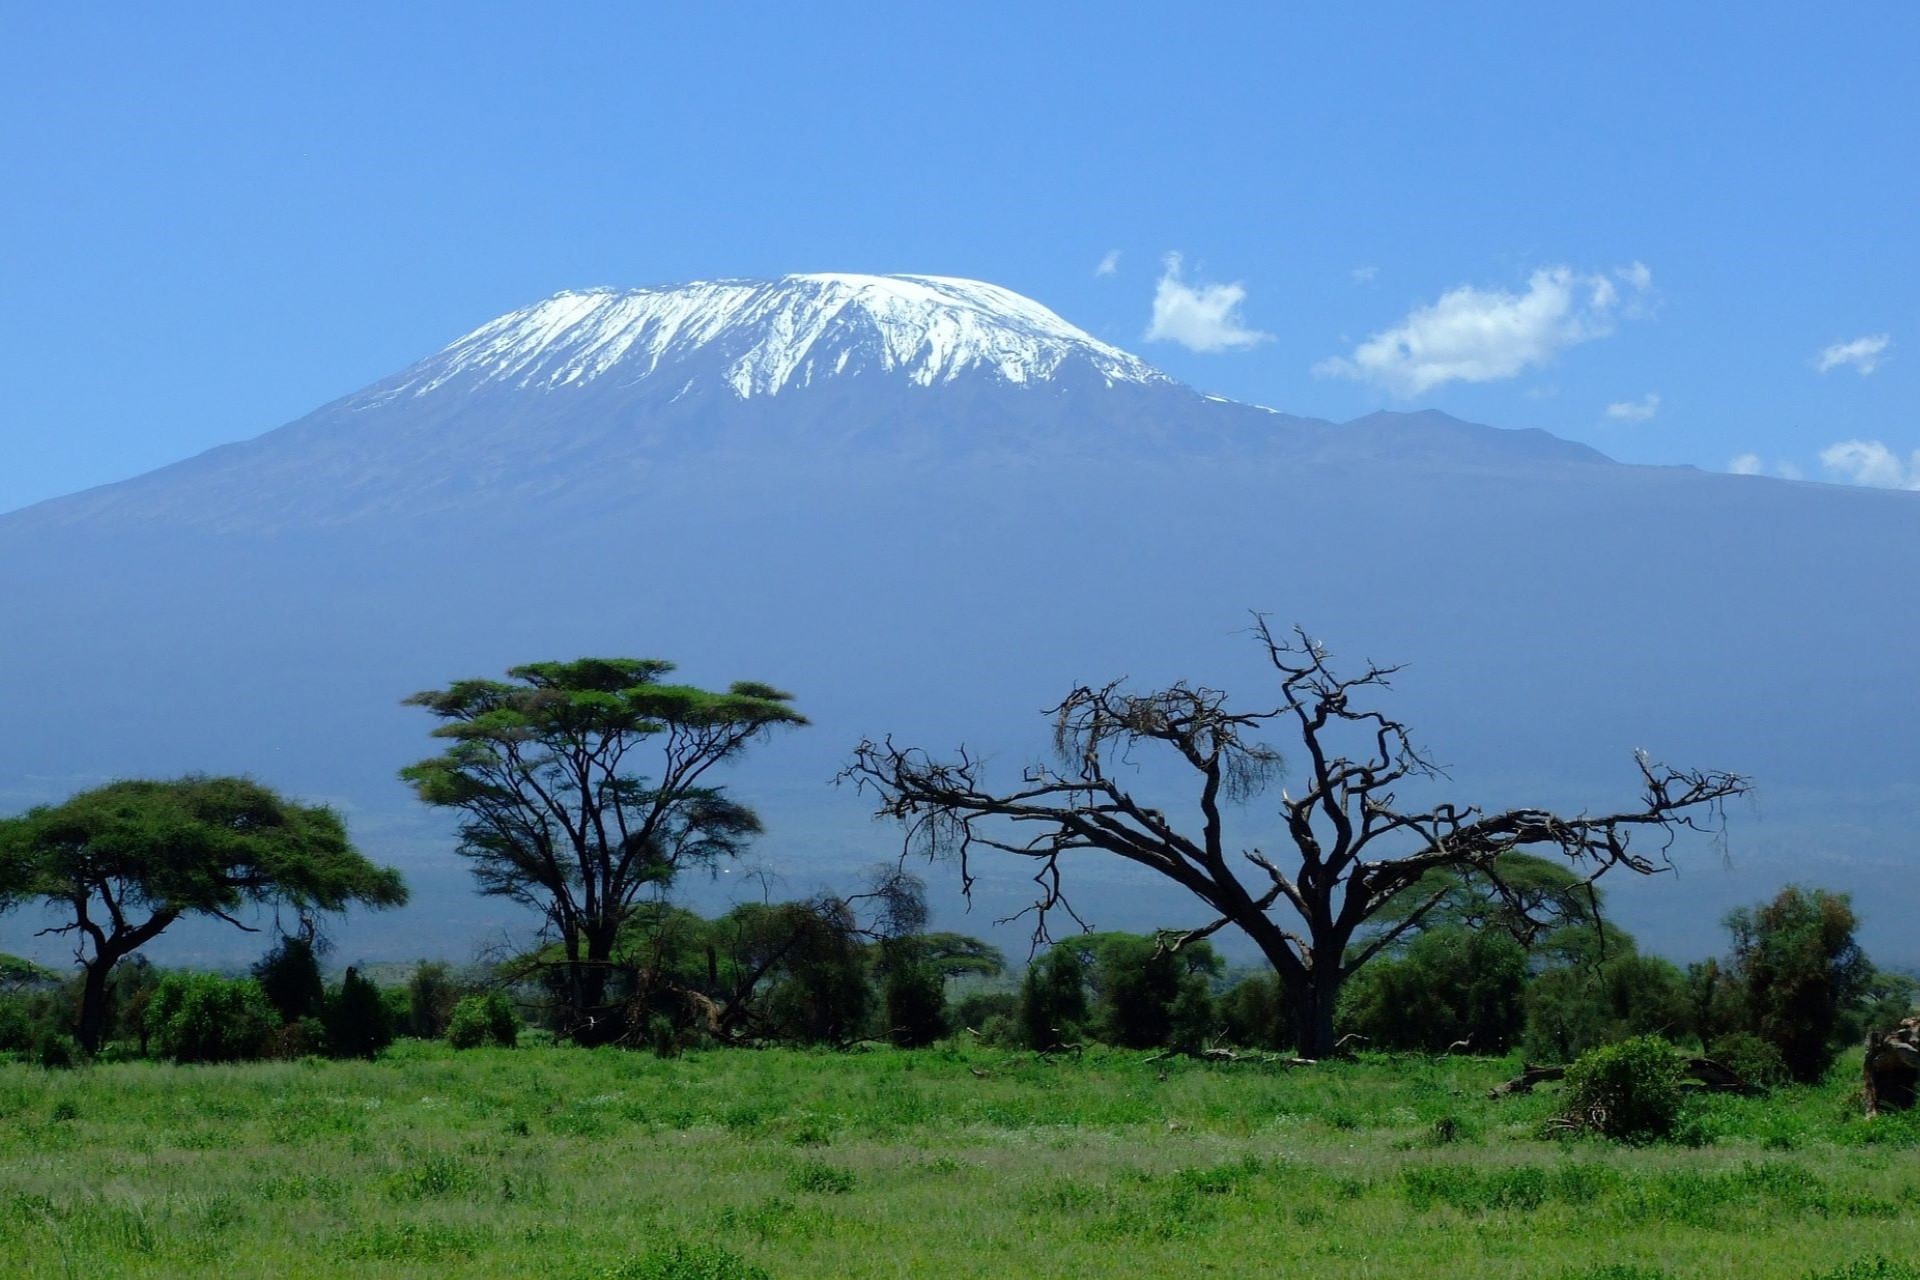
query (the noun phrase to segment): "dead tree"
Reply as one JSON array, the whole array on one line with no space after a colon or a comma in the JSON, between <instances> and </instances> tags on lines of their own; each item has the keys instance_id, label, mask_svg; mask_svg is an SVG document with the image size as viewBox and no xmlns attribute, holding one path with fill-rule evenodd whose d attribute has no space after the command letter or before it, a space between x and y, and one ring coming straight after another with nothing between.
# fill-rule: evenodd
<instances>
[{"instance_id":1,"label":"dead tree","mask_svg":"<svg viewBox=\"0 0 1920 1280\"><path fill-rule=\"evenodd\" d=\"M963 748L951 761L887 741L862 741L842 776L877 797L879 814L904 824L903 855L952 856L964 891L972 890L975 852L993 849L1033 864L1035 945L1048 941L1048 917L1057 910L1087 928L1065 894L1062 863L1080 852L1118 857L1155 872L1204 904L1215 918L1197 928L1162 935L1171 949L1234 926L1258 945L1279 975L1299 1053L1315 1059L1334 1052L1334 1007L1344 980L1419 924L1453 890L1459 876L1475 872L1501 890L1497 864L1505 854L1544 850L1564 856L1588 882L1618 866L1643 875L1663 870L1675 835L1719 819L1723 800L1748 789L1739 775L1668 768L1636 754L1642 789L1638 803L1615 812L1566 817L1535 807L1492 812L1451 802L1403 806L1396 797L1403 783L1428 788L1444 776L1413 743L1406 725L1367 704L1389 687L1398 668L1370 665L1353 677L1335 673L1326 650L1298 629L1282 638L1261 618L1253 631L1279 680L1280 702L1266 710L1232 711L1223 692L1183 683L1148 693L1127 692L1120 683L1076 688L1054 709L1056 763L1030 766L1018 788L997 791L985 784L983 761ZM1282 859L1257 848L1236 849L1228 834L1228 811L1266 791L1281 775L1282 753L1265 738L1279 729L1296 740L1300 793L1282 791L1279 809L1291 847ZM1138 798L1116 780L1115 771L1149 748L1164 749L1192 776L1193 812L1185 823ZM1391 902L1433 872L1448 873L1446 885L1370 932L1365 928ZM1507 914L1528 929L1550 927L1540 902L1512 895ZM1653 837L1645 851L1632 844L1637 832Z\"/></svg>"}]
</instances>

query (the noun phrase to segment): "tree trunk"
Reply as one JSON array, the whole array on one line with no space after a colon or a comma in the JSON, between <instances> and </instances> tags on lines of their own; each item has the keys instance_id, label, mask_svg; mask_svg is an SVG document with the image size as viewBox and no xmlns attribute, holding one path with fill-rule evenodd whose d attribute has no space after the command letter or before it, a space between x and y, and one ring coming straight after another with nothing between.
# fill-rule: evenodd
<instances>
[{"instance_id":1,"label":"tree trunk","mask_svg":"<svg viewBox=\"0 0 1920 1280\"><path fill-rule=\"evenodd\" d=\"M1317 1059L1328 1057L1334 1053L1336 1044L1334 1018L1341 980L1337 967L1329 966L1325 969L1315 965L1301 982L1287 985L1287 1001L1297 1054L1302 1058Z\"/></svg>"},{"instance_id":2,"label":"tree trunk","mask_svg":"<svg viewBox=\"0 0 1920 1280\"><path fill-rule=\"evenodd\" d=\"M108 978L112 966L119 957L110 953L97 957L86 965L76 1035L78 1042L88 1055L97 1054L104 1043L108 1013L109 995Z\"/></svg>"}]
</instances>

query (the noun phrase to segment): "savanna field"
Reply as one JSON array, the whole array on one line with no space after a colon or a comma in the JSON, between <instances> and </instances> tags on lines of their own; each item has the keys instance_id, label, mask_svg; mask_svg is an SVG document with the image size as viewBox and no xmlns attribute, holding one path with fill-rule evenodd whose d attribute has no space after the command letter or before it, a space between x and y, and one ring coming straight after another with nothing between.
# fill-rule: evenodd
<instances>
[{"instance_id":1,"label":"savanna field","mask_svg":"<svg viewBox=\"0 0 1920 1280\"><path fill-rule=\"evenodd\" d=\"M110 1061L71 1071L0 1065L0 1272L10 1276L529 1276L739 1280L756 1277L1277 1275L1327 1277L1920 1277L1920 1118L1860 1116L1857 1055L1840 1061L1825 1084L1755 1098L1693 1097L1674 1142L1645 1146L1542 1136L1560 1102L1556 1086L1493 1101L1486 1090L1517 1071L1518 1060L1407 1056L1294 1067L1252 1060L1224 1064L1097 1049L1078 1059L962 1046L913 1051L705 1050L669 1060L627 1051L534 1046L457 1052L439 1044L403 1040L377 1060L186 1066Z\"/></svg>"}]
</instances>

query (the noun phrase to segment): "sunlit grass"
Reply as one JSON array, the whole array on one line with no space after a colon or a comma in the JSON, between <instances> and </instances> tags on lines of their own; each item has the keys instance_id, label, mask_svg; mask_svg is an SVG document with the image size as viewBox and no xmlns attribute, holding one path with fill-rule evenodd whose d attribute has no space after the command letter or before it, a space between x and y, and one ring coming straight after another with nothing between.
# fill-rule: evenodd
<instances>
[{"instance_id":1,"label":"sunlit grass","mask_svg":"<svg viewBox=\"0 0 1920 1280\"><path fill-rule=\"evenodd\" d=\"M1629 1148L1540 1138L1553 1093L1490 1102L1484 1094L1513 1064L1466 1059L1380 1059L1296 1069L1247 1063L1219 1066L1098 1052L1078 1062L963 1048L904 1053L711 1052L665 1061L629 1052L537 1048L463 1053L404 1043L378 1063L314 1062L194 1068L123 1062L67 1073L0 1065L0 1274L28 1276L508 1276L784 1277L1215 1275L1562 1277L1802 1276L1863 1266L1874 1257L1920 1258L1920 1124L1901 1116L1862 1121L1844 1065L1830 1085L1759 1100L1701 1099L1683 1128L1693 1145Z\"/></svg>"}]
</instances>

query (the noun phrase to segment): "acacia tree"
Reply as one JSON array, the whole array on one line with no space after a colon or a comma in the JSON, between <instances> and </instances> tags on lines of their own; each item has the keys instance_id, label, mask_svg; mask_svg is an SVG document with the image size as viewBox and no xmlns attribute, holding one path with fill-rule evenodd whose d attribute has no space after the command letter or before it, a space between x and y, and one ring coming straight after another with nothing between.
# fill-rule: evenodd
<instances>
[{"instance_id":1,"label":"acacia tree","mask_svg":"<svg viewBox=\"0 0 1920 1280\"><path fill-rule=\"evenodd\" d=\"M76 1038L88 1052L98 1051L106 1028L112 967L185 916L211 917L253 932L238 916L249 907L281 904L303 912L337 912L355 904L378 908L403 904L408 896L398 871L373 865L354 848L339 817L328 808L299 805L245 778L190 776L175 781L119 781L0 822L0 911L35 901L66 918L40 932L77 937L76 958L84 971Z\"/></svg>"},{"instance_id":2,"label":"acacia tree","mask_svg":"<svg viewBox=\"0 0 1920 1280\"><path fill-rule=\"evenodd\" d=\"M465 680L406 699L443 721L433 734L452 743L445 752L401 771L423 802L460 811L459 852L469 860L482 892L514 900L541 912L564 951L562 1030L576 1039L603 1039L618 1033L606 997L608 971L621 932L645 891L663 888L683 869L737 854L762 827L755 813L706 781L709 773L779 726L805 725L788 694L761 683L738 682L722 693L662 682L674 664L649 659L582 659L517 666L506 681ZM645 751L653 768L650 776L631 771Z\"/></svg>"},{"instance_id":3,"label":"acacia tree","mask_svg":"<svg viewBox=\"0 0 1920 1280\"><path fill-rule=\"evenodd\" d=\"M996 850L1033 863L1035 943L1046 941L1049 915L1060 910L1086 929L1063 889L1063 863L1071 854L1105 854L1146 867L1199 899L1215 916L1199 928L1162 934L1162 944L1176 950L1231 925L1249 936L1276 969L1299 1052L1318 1057L1334 1049L1333 1014L1342 982L1449 900L1467 871L1499 888L1502 858L1538 849L1566 858L1588 882L1616 866L1645 875L1660 869L1673 836L1719 815L1721 801L1748 788L1738 775L1667 768L1636 755L1643 790L1637 804L1616 812L1565 817L1537 807L1492 812L1448 801L1403 806L1396 794L1403 784L1426 786L1441 776L1400 722L1366 703L1388 687L1398 668L1369 665L1354 677L1337 674L1326 650L1297 628L1284 638L1258 618L1254 631L1280 683L1278 705L1255 711L1233 711L1220 691L1181 683L1146 694L1127 692L1118 684L1075 688L1053 711L1057 763L1030 766L1020 787L1002 792L986 786L982 760L964 750L948 761L888 741L862 741L843 776L878 796L879 813L905 825L904 854L956 857L963 891L972 889L975 850ZM1237 851L1227 834L1227 810L1260 794L1281 775L1282 756L1262 735L1280 727L1296 738L1303 769L1299 795L1281 792L1280 815L1291 849L1282 859L1256 848ZM1163 748L1193 776L1196 826L1183 826L1121 785L1114 773L1148 748ZM1541 929L1555 895L1511 894L1507 917ZM1452 872L1423 897L1398 902L1391 924L1361 931L1433 872ZM1636 831L1656 836L1658 848L1646 853L1632 844Z\"/></svg>"}]
</instances>

